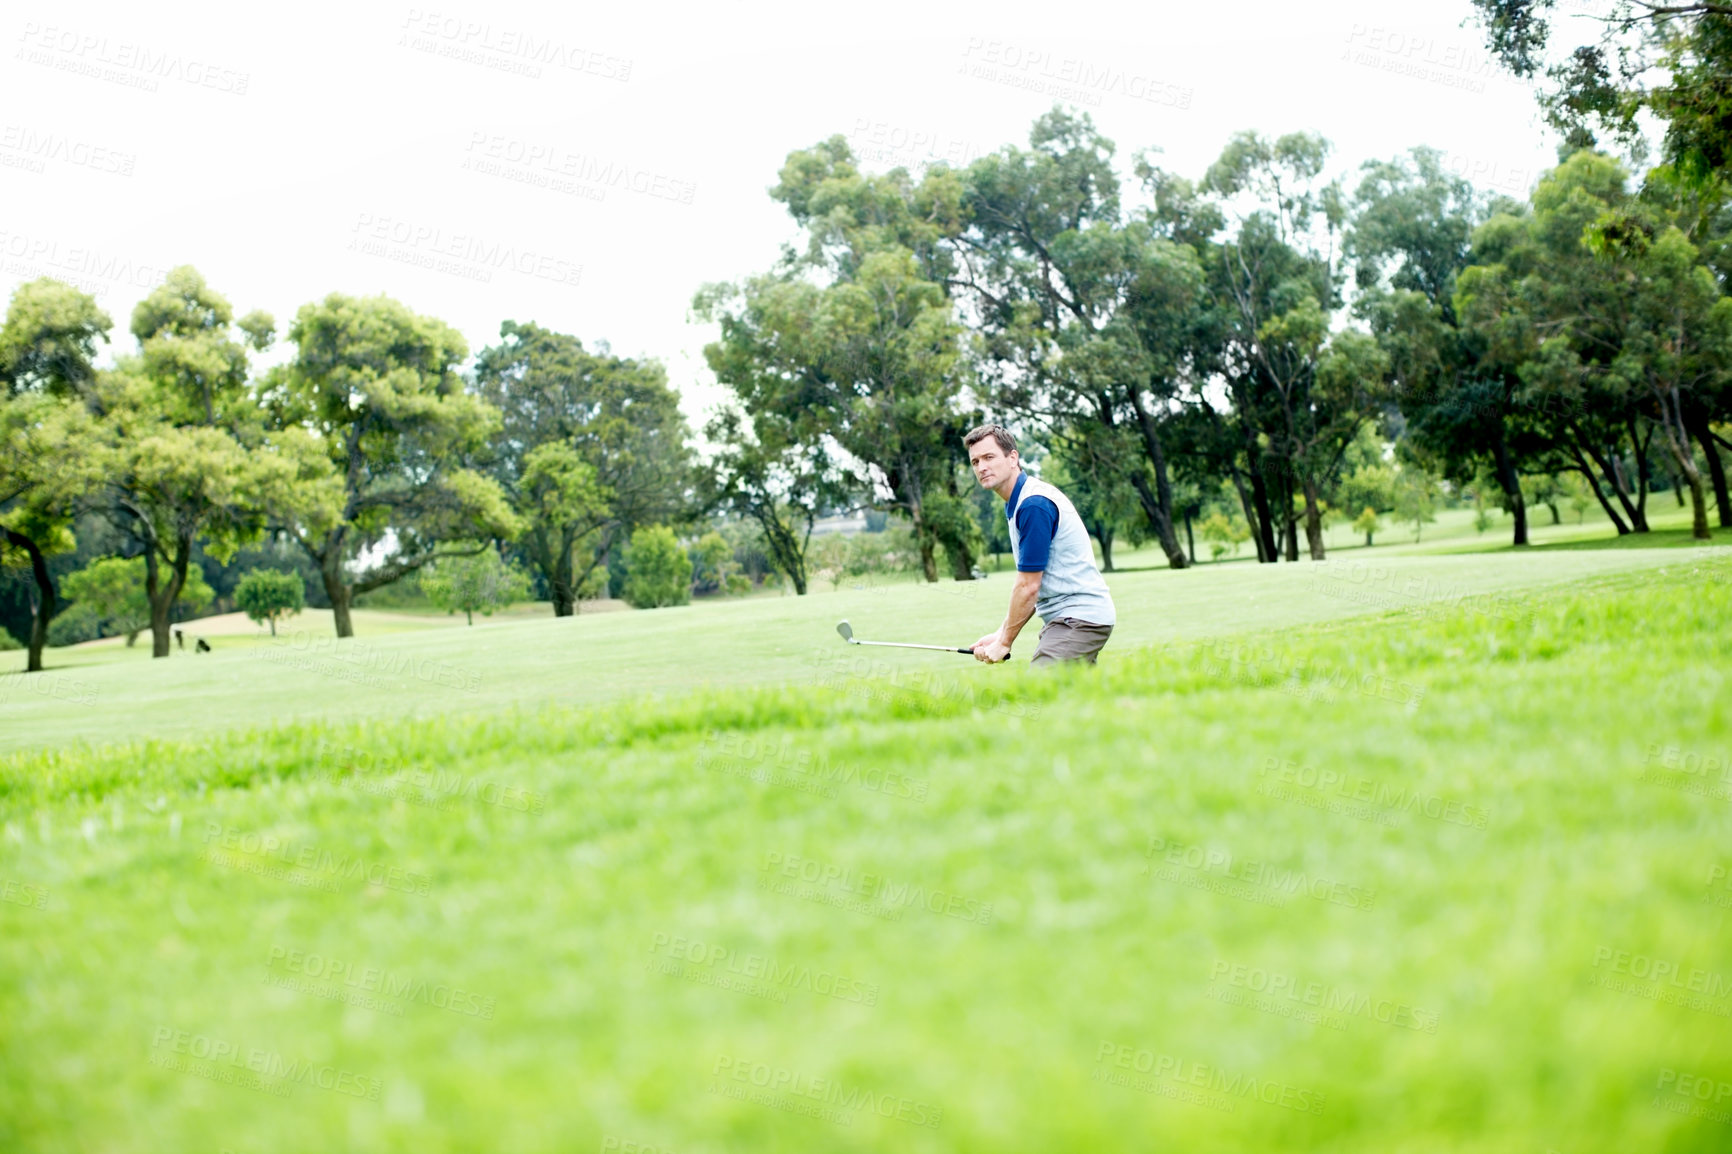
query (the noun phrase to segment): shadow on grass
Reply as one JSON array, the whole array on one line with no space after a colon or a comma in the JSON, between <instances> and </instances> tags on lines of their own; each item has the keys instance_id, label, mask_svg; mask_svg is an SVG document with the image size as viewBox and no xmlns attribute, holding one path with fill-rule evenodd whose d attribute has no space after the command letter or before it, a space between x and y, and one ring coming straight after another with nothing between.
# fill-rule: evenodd
<instances>
[{"instance_id":1,"label":"shadow on grass","mask_svg":"<svg viewBox=\"0 0 1732 1154\"><path fill-rule=\"evenodd\" d=\"M1629 533L1625 535L1529 546L1534 550L1555 551L1708 547L1713 546L1732 546L1732 528L1714 528L1711 542L1698 542L1692 537L1690 528L1656 530L1645 533Z\"/></svg>"}]
</instances>

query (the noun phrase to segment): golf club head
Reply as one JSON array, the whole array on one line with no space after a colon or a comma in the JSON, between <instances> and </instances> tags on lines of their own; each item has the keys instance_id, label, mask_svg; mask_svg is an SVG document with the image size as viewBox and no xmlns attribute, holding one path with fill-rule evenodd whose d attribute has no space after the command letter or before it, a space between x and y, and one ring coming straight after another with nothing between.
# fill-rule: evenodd
<instances>
[{"instance_id":1,"label":"golf club head","mask_svg":"<svg viewBox=\"0 0 1732 1154\"><path fill-rule=\"evenodd\" d=\"M847 642L853 642L853 635L851 627L847 620L840 621L836 627L839 635Z\"/></svg>"}]
</instances>

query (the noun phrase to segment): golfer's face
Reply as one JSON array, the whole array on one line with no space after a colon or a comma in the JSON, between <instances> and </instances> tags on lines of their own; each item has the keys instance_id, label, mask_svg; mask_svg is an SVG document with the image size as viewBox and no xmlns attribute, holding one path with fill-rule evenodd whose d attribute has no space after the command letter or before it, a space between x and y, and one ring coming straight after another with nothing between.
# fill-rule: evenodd
<instances>
[{"instance_id":1,"label":"golfer's face","mask_svg":"<svg viewBox=\"0 0 1732 1154\"><path fill-rule=\"evenodd\" d=\"M1018 455L1014 449L1007 455L1001 451L995 439L989 436L971 446L970 463L981 486L990 489L997 485L1017 467Z\"/></svg>"}]
</instances>

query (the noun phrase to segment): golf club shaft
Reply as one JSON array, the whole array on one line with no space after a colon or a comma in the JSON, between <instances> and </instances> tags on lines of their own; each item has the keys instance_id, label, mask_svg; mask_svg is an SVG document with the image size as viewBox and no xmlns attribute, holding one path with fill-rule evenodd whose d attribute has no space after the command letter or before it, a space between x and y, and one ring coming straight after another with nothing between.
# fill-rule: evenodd
<instances>
[{"instance_id":1,"label":"golf club shaft","mask_svg":"<svg viewBox=\"0 0 1732 1154\"><path fill-rule=\"evenodd\" d=\"M973 650L968 648L950 647L910 643L897 643L866 641L851 639L850 643L858 645L871 645L893 647L915 648L938 651L972 654Z\"/></svg>"}]
</instances>

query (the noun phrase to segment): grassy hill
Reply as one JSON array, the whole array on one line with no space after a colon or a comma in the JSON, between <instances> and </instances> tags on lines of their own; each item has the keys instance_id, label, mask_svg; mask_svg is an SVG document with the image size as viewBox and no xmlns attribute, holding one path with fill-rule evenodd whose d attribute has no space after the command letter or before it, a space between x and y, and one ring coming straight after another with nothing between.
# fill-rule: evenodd
<instances>
[{"instance_id":1,"label":"grassy hill","mask_svg":"<svg viewBox=\"0 0 1732 1154\"><path fill-rule=\"evenodd\" d=\"M1722 550L1392 558L1376 571L1339 564L1116 576L1123 627L1101 668L1042 675L932 654L845 650L830 629L845 614L863 635L972 640L1001 614L1005 584L832 594L360 638L408 670L356 685L331 671L364 664L329 648L296 667L253 639L221 639L214 655L80 667L95 704L15 697L0 708L11 754L0 777L0 1149L43 1150L837 1150L1708 1150L1729 1148L1714 1088L1731 1082L1732 936L1727 935L1732 567Z\"/></svg>"}]
</instances>

